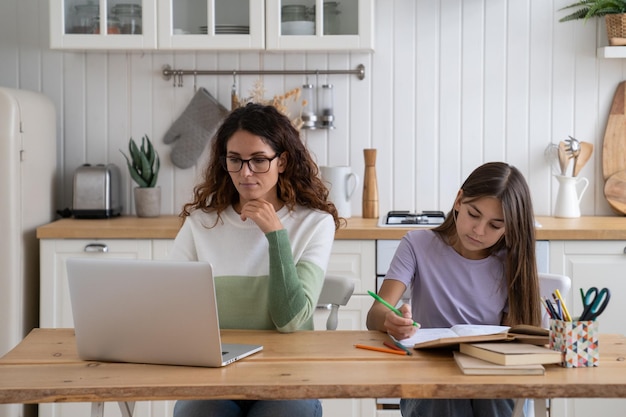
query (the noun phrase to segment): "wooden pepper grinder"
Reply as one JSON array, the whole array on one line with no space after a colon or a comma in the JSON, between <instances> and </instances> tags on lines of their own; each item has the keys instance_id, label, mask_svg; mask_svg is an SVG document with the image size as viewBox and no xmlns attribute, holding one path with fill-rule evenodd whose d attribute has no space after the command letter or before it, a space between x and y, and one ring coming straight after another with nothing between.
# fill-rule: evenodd
<instances>
[{"instance_id":1,"label":"wooden pepper grinder","mask_svg":"<svg viewBox=\"0 0 626 417\"><path fill-rule=\"evenodd\" d=\"M375 162L376 164L376 149L364 149L365 170L363 184L364 184L362 206L362 218L379 218L379 210L378 193L376 171Z\"/></svg>"}]
</instances>

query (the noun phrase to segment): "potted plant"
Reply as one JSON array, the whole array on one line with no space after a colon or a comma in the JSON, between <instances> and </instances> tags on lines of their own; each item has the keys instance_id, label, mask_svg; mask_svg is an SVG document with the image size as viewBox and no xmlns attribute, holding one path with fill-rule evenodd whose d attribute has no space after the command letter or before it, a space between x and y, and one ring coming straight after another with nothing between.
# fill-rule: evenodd
<instances>
[{"instance_id":1,"label":"potted plant","mask_svg":"<svg viewBox=\"0 0 626 417\"><path fill-rule=\"evenodd\" d=\"M136 212L138 217L158 217L160 214L161 192L160 187L156 186L160 166L160 162L158 154L146 134L142 139L141 147L138 147L134 140L130 138L128 146L130 157L120 150L126 160L130 175L138 186L134 188L134 195Z\"/></svg>"},{"instance_id":2,"label":"potted plant","mask_svg":"<svg viewBox=\"0 0 626 417\"><path fill-rule=\"evenodd\" d=\"M608 39L610 45L626 45L626 0L581 0L577 2L561 8L560 10L571 9L577 8L574 12L560 19L560 22L582 19L586 20L593 17L604 17L606 25Z\"/></svg>"}]
</instances>

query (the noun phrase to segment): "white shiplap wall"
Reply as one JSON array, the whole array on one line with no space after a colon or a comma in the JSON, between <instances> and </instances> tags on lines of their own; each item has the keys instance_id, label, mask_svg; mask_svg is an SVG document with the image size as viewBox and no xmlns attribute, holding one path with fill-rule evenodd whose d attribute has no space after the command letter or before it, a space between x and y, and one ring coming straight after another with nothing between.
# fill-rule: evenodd
<instances>
[{"instance_id":1,"label":"white shiplap wall","mask_svg":"<svg viewBox=\"0 0 626 417\"><path fill-rule=\"evenodd\" d=\"M0 5L0 85L43 92L56 103L58 111L58 208L71 207L71 184L74 168L84 163L117 163L124 174L124 211L132 214L131 183L118 148L125 148L129 137L148 135L156 142L164 163L159 183L163 190L163 214L175 214L187 200L200 168L181 170L173 167L168 159L169 147L161 142L164 132L183 110L193 95L193 78L185 78L184 88L176 88L161 78L162 65L185 69L351 69L361 62L367 67L365 81L349 76L319 76L319 83L330 82L335 85L336 130L307 132L304 138L321 165L351 165L357 174L363 174L363 148L378 148L377 169L381 213L391 209L449 209L460 183L474 167L486 161L503 160L518 166L530 182L537 214L551 215L558 188L543 155L546 145L572 135L595 144L594 156L582 173L592 181L580 204L583 215L612 214L604 198L601 165L602 137L613 93L624 72L623 60L596 58L596 45L604 41L604 25L598 21L558 23L564 0L376 0L376 53L329 54L317 53L266 54L251 52L195 52L173 53L51 51L48 47L48 0L1 0ZM228 108L232 77L198 77L198 86L204 86ZM301 85L305 78L298 76L268 76L263 79L268 97ZM240 94L248 93L256 79L255 75L237 78ZM361 214L360 189L354 196L352 214Z\"/></svg>"}]
</instances>

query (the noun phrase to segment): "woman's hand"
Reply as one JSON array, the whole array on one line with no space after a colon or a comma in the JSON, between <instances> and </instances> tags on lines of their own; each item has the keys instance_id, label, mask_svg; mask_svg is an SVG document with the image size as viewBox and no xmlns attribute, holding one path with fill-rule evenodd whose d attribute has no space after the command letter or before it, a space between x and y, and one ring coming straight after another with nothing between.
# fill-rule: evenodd
<instances>
[{"instance_id":1,"label":"woman's hand","mask_svg":"<svg viewBox=\"0 0 626 417\"><path fill-rule=\"evenodd\" d=\"M412 336L417 331L417 327L413 326L413 323L410 304L403 304L399 309L403 316L401 317L391 311L389 311L385 314L384 325L387 330L387 333L394 337L395 339L400 340L408 338Z\"/></svg>"},{"instance_id":2,"label":"woman's hand","mask_svg":"<svg viewBox=\"0 0 626 417\"><path fill-rule=\"evenodd\" d=\"M271 232L282 229L284 228L278 217L274 206L263 198L246 202L241 208L240 218L244 221L247 219L254 221L257 225L265 234Z\"/></svg>"}]
</instances>

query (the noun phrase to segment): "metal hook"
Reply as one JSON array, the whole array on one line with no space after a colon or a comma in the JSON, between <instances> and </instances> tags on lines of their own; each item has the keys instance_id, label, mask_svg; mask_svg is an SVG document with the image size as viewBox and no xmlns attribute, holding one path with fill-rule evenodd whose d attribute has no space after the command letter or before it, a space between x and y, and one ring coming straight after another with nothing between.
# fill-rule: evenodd
<instances>
[{"instance_id":1,"label":"metal hook","mask_svg":"<svg viewBox=\"0 0 626 417\"><path fill-rule=\"evenodd\" d=\"M183 72L181 69L178 74L178 87L183 87Z\"/></svg>"},{"instance_id":2,"label":"metal hook","mask_svg":"<svg viewBox=\"0 0 626 417\"><path fill-rule=\"evenodd\" d=\"M194 81L193 88L194 89L194 93L197 92L197 71L194 70L193 76Z\"/></svg>"}]
</instances>

